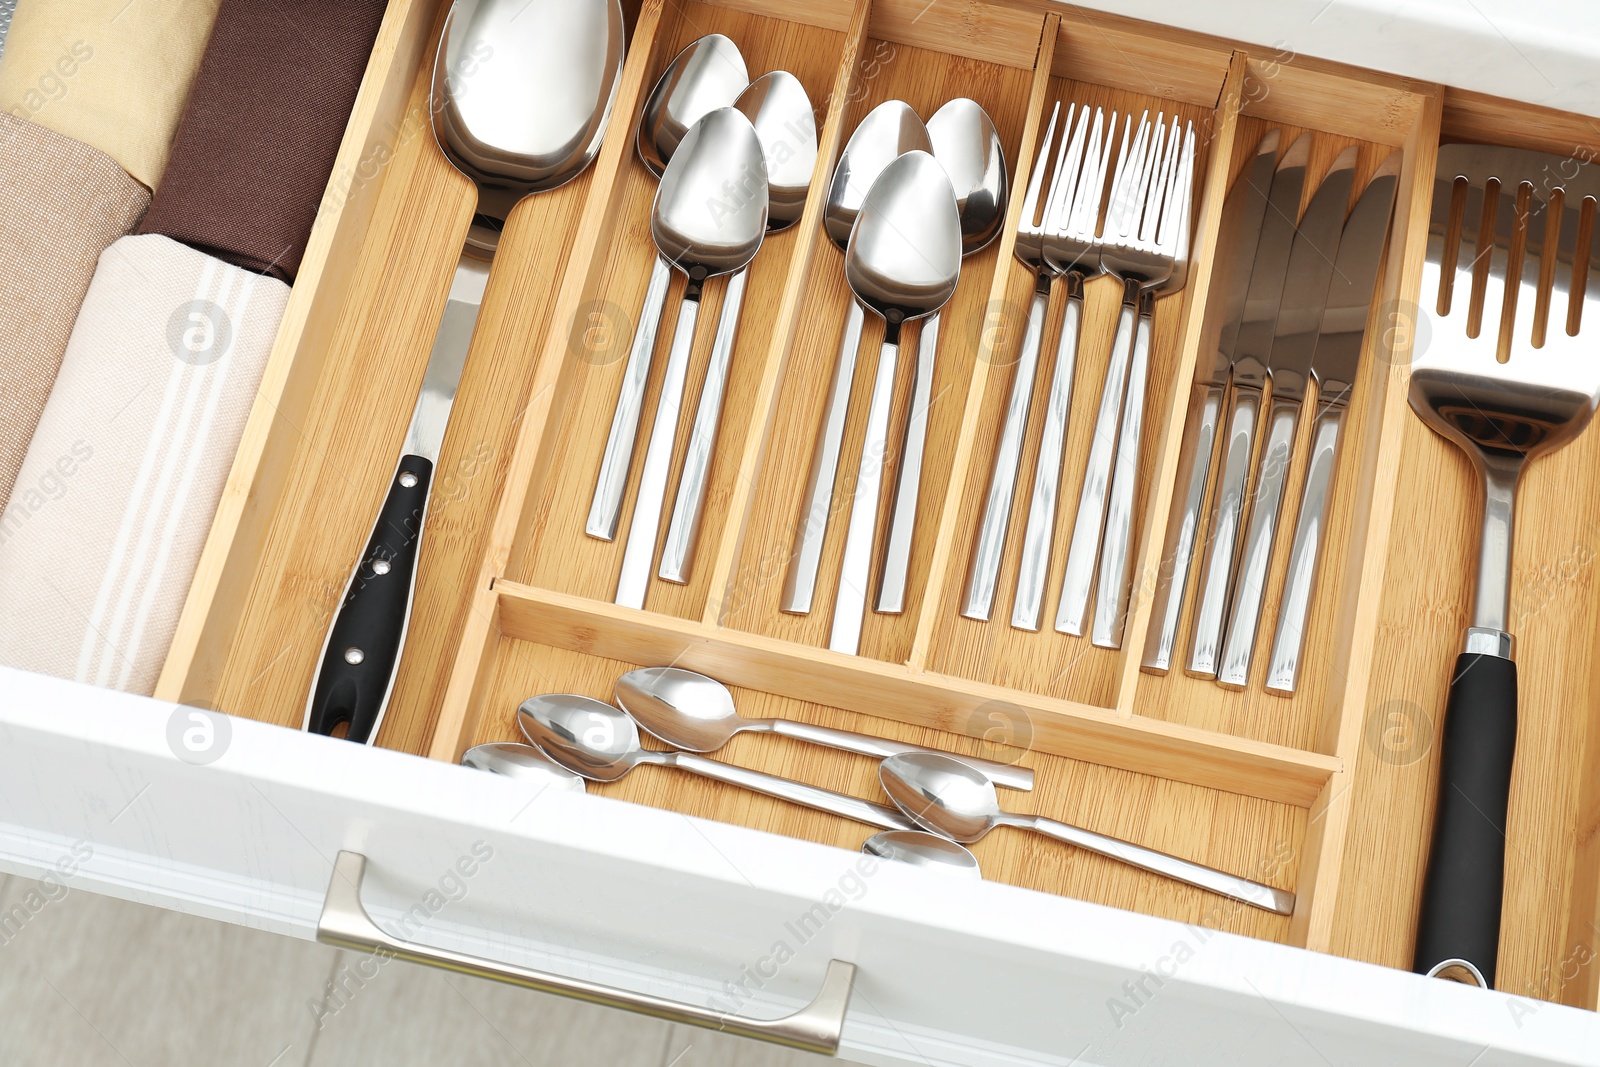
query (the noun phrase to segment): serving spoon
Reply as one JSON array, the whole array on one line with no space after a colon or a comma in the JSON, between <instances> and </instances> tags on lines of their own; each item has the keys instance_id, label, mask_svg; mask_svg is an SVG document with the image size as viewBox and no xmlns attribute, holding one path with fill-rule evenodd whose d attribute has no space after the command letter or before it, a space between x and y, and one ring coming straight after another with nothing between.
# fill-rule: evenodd
<instances>
[{"instance_id":1,"label":"serving spoon","mask_svg":"<svg viewBox=\"0 0 1600 1067\"><path fill-rule=\"evenodd\" d=\"M1295 899L1293 894L1134 844L1037 815L1007 813L999 807L993 784L978 771L948 756L914 753L891 756L880 766L880 781L895 805L922 828L966 844L977 841L999 825L1031 830L1083 849L1283 915L1293 914Z\"/></svg>"},{"instance_id":2,"label":"serving spoon","mask_svg":"<svg viewBox=\"0 0 1600 1067\"><path fill-rule=\"evenodd\" d=\"M637 153L648 170L659 180L690 129L711 110L732 105L749 84L745 60L734 42L722 34L712 34L697 39L679 53L660 76L642 110L636 138ZM587 535L606 541L615 540L642 414L643 402L672 272L670 263L659 254L654 261L624 372L586 524Z\"/></svg>"},{"instance_id":3,"label":"serving spoon","mask_svg":"<svg viewBox=\"0 0 1600 1067\"><path fill-rule=\"evenodd\" d=\"M461 763L465 766L513 778L541 789L549 788L564 792L586 792L585 779L552 762L533 746L519 743L501 742L481 744L470 748L463 755Z\"/></svg>"},{"instance_id":4,"label":"serving spoon","mask_svg":"<svg viewBox=\"0 0 1600 1067\"><path fill-rule=\"evenodd\" d=\"M960 218L963 258L987 247L1001 231L1008 200L1008 177L1001 140L991 118L981 106L966 97L947 101L926 123L933 154L951 180ZM908 411L875 611L895 615L904 611L906 584L914 535L939 334L939 311L925 318L919 336L910 407Z\"/></svg>"},{"instance_id":5,"label":"serving spoon","mask_svg":"<svg viewBox=\"0 0 1600 1067\"><path fill-rule=\"evenodd\" d=\"M557 188L584 172L600 149L620 82L626 39L618 0L456 0L441 32L431 92L432 129L445 158L476 185L477 204L437 330L402 451L362 555L353 570L326 635L305 709L303 729L330 736L342 725L349 741L372 743L386 711L408 627L431 484L500 234L513 207L524 197ZM493 62L471 61L485 47L493 50Z\"/></svg>"},{"instance_id":6,"label":"serving spoon","mask_svg":"<svg viewBox=\"0 0 1600 1067\"><path fill-rule=\"evenodd\" d=\"M733 107L723 107L706 114L684 137L662 176L652 212L652 234L660 254L657 262L669 262L687 278L645 456L614 602L642 609L650 577L704 283L711 278L744 269L759 250L767 227L768 197L765 160L761 143L748 117Z\"/></svg>"},{"instance_id":7,"label":"serving spoon","mask_svg":"<svg viewBox=\"0 0 1600 1067\"><path fill-rule=\"evenodd\" d=\"M916 829L910 820L891 808L835 792L715 761L690 753L643 749L636 723L626 712L602 701L576 694L550 694L528 698L518 708L518 724L525 737L559 765L590 780L609 782L644 764L670 767L885 829Z\"/></svg>"},{"instance_id":8,"label":"serving spoon","mask_svg":"<svg viewBox=\"0 0 1600 1067\"><path fill-rule=\"evenodd\" d=\"M962 257L961 221L950 178L931 154L918 150L901 155L887 166L872 187L853 227L846 258L846 276L859 304L885 320L886 325L869 406L865 436L853 496L829 642L831 651L857 654L866 607L891 404L902 324L935 314L956 291Z\"/></svg>"},{"instance_id":9,"label":"serving spoon","mask_svg":"<svg viewBox=\"0 0 1600 1067\"><path fill-rule=\"evenodd\" d=\"M780 606L783 613L809 614L813 603L826 530L833 508L832 501L864 319L864 307L853 299L849 309L818 434ZM833 174L824 215L824 229L839 251L847 252L854 224L868 193L882 171L903 152L933 149L925 126L910 105L897 99L877 105L860 123L848 141Z\"/></svg>"},{"instance_id":10,"label":"serving spoon","mask_svg":"<svg viewBox=\"0 0 1600 1067\"><path fill-rule=\"evenodd\" d=\"M768 208L767 235L788 229L801 220L818 154L815 116L807 93L797 78L786 71L773 71L753 81L733 105L751 120L762 146L767 168ZM698 404L657 576L679 584L687 583L699 534L712 453L722 409L730 360L743 304L748 272L744 268L731 274L724 291L717 330Z\"/></svg>"},{"instance_id":11,"label":"serving spoon","mask_svg":"<svg viewBox=\"0 0 1600 1067\"><path fill-rule=\"evenodd\" d=\"M627 672L616 683L616 700L647 732L678 748L701 753L718 750L740 732L768 733L881 759L902 752L935 752L922 746L781 718L749 718L739 714L732 693L723 683L699 673L675 667L646 667ZM999 786L1020 790L1032 790L1035 773L1027 768L974 757L957 757L984 773Z\"/></svg>"},{"instance_id":12,"label":"serving spoon","mask_svg":"<svg viewBox=\"0 0 1600 1067\"><path fill-rule=\"evenodd\" d=\"M867 839L861 846L862 853L981 881L981 873L977 859L968 849L945 837L923 831L883 831Z\"/></svg>"}]
</instances>

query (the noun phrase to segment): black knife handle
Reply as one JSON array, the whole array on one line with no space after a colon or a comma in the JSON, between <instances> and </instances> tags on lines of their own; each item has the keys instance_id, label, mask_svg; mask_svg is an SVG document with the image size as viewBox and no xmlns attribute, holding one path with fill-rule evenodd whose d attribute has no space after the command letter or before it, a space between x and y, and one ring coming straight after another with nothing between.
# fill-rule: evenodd
<instances>
[{"instance_id":1,"label":"black knife handle","mask_svg":"<svg viewBox=\"0 0 1600 1067\"><path fill-rule=\"evenodd\" d=\"M400 460L363 555L355 570L331 624L306 711L305 730L329 736L340 724L349 724L345 739L364 744L373 740L384 713L398 663L411 609L415 575L434 464L423 457L407 454Z\"/></svg>"},{"instance_id":2,"label":"black knife handle","mask_svg":"<svg viewBox=\"0 0 1600 1067\"><path fill-rule=\"evenodd\" d=\"M1458 657L1443 724L1437 810L1418 926L1414 971L1425 974L1445 960L1464 960L1476 966L1490 989L1494 986L1501 919L1506 839L1505 831L1516 734L1517 704L1516 666L1512 661L1491 655L1464 653Z\"/></svg>"}]
</instances>

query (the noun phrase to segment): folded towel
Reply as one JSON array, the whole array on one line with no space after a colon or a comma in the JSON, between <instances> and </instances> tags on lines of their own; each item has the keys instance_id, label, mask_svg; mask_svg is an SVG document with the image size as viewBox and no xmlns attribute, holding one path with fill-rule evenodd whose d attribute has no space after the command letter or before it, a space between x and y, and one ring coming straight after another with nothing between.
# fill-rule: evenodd
<instances>
[{"instance_id":1,"label":"folded towel","mask_svg":"<svg viewBox=\"0 0 1600 1067\"><path fill-rule=\"evenodd\" d=\"M179 127L167 171L139 232L165 234L234 264L292 282L302 258L384 13L387 0L223 0L187 109Z\"/></svg>"},{"instance_id":2,"label":"folded towel","mask_svg":"<svg viewBox=\"0 0 1600 1067\"><path fill-rule=\"evenodd\" d=\"M32 121L105 152L148 188L159 184L172 141L214 19L218 0L24 0L15 12L0 60L0 110Z\"/></svg>"},{"instance_id":3,"label":"folded towel","mask_svg":"<svg viewBox=\"0 0 1600 1067\"><path fill-rule=\"evenodd\" d=\"M64 361L0 524L0 664L145 694L153 692L290 292L280 281L239 269L159 235L122 237L102 254L71 335Z\"/></svg>"},{"instance_id":4,"label":"folded towel","mask_svg":"<svg viewBox=\"0 0 1600 1067\"><path fill-rule=\"evenodd\" d=\"M39 125L0 112L0 296L0 504L8 498L66 348L71 329L101 253L136 223L149 202L150 193L106 154Z\"/></svg>"}]
</instances>

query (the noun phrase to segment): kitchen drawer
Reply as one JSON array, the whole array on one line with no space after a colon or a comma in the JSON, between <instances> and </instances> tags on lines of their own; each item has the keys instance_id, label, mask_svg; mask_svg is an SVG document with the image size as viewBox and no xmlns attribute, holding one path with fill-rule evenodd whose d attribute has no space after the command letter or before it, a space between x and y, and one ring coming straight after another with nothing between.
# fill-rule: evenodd
<instances>
[{"instance_id":1,"label":"kitchen drawer","mask_svg":"<svg viewBox=\"0 0 1600 1067\"><path fill-rule=\"evenodd\" d=\"M386 483L472 210L473 187L441 157L427 124L438 3L393 0L155 701L0 670L0 867L34 875L68 866L77 885L298 936L313 937L340 851L364 855L363 900L378 922L428 945L746 1015L773 1017L810 1001L833 958L858 967L840 1055L871 1063L1471 1063L1600 1063L1593 942L1600 901L1592 652L1600 625L1586 598L1600 447L1586 439L1531 471L1517 553L1529 591L1522 634L1524 734L1514 794L1499 993L1476 991L1407 974L1436 767L1432 729L1469 603L1471 484L1465 463L1405 410L1435 153L1442 137L1483 138L1567 152L1586 143L1584 119L1034 0L643 1L627 12L631 43L611 126L596 162L579 180L521 203L507 221L440 464L405 659L374 749L297 732L323 636ZM952 95L975 97L996 120L1014 186L1024 188L1055 100L1181 115L1198 133L1190 283L1158 305L1136 520L1136 588L1123 649L1007 627L1007 591L988 625L962 618L959 600L1031 284L1011 252L1019 196L1001 240L968 260L944 325L906 612L868 617L860 657L826 650L829 593L806 618L780 613L776 602L848 291L819 209L840 143L874 104L899 96L925 114ZM1223 195L1266 130L1313 133L1310 179L1353 144L1361 182L1394 150L1403 156L1396 220L1347 429L1301 685L1292 699L1139 669L1192 380L1220 317L1211 272ZM646 221L654 184L631 149L642 97L679 48L709 31L734 38L753 72L789 68L817 102L822 159L802 223L768 241L752 269L696 566L688 585L653 583L644 611L611 605L623 545L586 538L582 521L653 253ZM515 706L532 693L570 690L605 698L621 671L669 662L731 684L742 710L877 733L1033 767L1037 791L1006 801L1295 891L1295 915L1283 918L1021 834L994 834L974 847L988 880L972 885L854 855L868 831L846 820L650 769L579 796L529 795L512 782L451 766L471 744L516 739ZM879 795L874 762L769 736L735 738L717 758L867 797ZM1115 312L1114 284L1090 281L1063 484L1081 477ZM844 454L861 447L866 384L858 380ZM824 588L841 563L843 522L834 522L823 551ZM1020 543L1015 522L999 588L1013 585ZM703 328L688 383L696 391L711 342ZM1055 588L1071 530L1057 529ZM904 373L894 404L897 424L910 400ZM723 284L711 283L704 318L718 311Z\"/></svg>"}]
</instances>

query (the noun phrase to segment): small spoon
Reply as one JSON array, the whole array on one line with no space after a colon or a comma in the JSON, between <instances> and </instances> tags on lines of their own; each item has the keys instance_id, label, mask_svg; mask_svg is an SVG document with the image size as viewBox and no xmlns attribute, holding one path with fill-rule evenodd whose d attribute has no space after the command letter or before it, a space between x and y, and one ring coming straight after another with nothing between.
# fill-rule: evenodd
<instances>
[{"instance_id":1,"label":"small spoon","mask_svg":"<svg viewBox=\"0 0 1600 1067\"><path fill-rule=\"evenodd\" d=\"M865 437L853 496L829 642L831 650L853 655L858 652L867 596L901 326L937 312L953 295L959 279L963 248L960 217L953 187L943 167L928 152L911 151L893 160L873 185L854 225L846 258L846 276L858 303L885 319L886 327L871 395Z\"/></svg>"},{"instance_id":2,"label":"small spoon","mask_svg":"<svg viewBox=\"0 0 1600 1067\"><path fill-rule=\"evenodd\" d=\"M657 404L614 599L617 604L642 609L649 582L704 283L711 277L743 270L758 251L766 231L768 211L766 168L761 142L747 116L730 106L707 113L684 137L662 177L652 213L652 233L661 256L688 278Z\"/></svg>"},{"instance_id":3,"label":"small spoon","mask_svg":"<svg viewBox=\"0 0 1600 1067\"><path fill-rule=\"evenodd\" d=\"M982 878L977 859L968 849L942 836L922 831L883 831L867 839L861 847L862 853L977 880Z\"/></svg>"},{"instance_id":4,"label":"small spoon","mask_svg":"<svg viewBox=\"0 0 1600 1067\"><path fill-rule=\"evenodd\" d=\"M942 755L904 754L887 758L880 767L880 781L893 802L922 828L963 843L975 842L999 825L1031 830L1092 852L1283 915L1293 914L1295 898L1293 894L1115 838L1091 832L1038 815L1005 813L999 806L992 782L960 761Z\"/></svg>"},{"instance_id":5,"label":"small spoon","mask_svg":"<svg viewBox=\"0 0 1600 1067\"><path fill-rule=\"evenodd\" d=\"M815 117L808 95L798 79L786 71L774 71L755 79L733 105L749 118L763 147L768 179L768 235L780 232L799 222L807 198L818 151ZM719 425L729 365L742 308L748 272L740 269L729 277L721 306L717 331L696 413L658 573L663 580L686 584L697 544L714 442Z\"/></svg>"},{"instance_id":6,"label":"small spoon","mask_svg":"<svg viewBox=\"0 0 1600 1067\"><path fill-rule=\"evenodd\" d=\"M782 612L805 615L811 611L827 526L833 510L832 501L864 319L864 310L858 301L851 302L817 439L780 605ZM911 106L900 100L889 100L875 107L858 125L840 157L830 185L824 219L825 231L841 252L847 251L854 223L870 189L885 167L907 150L933 150L926 128Z\"/></svg>"},{"instance_id":7,"label":"small spoon","mask_svg":"<svg viewBox=\"0 0 1600 1067\"><path fill-rule=\"evenodd\" d=\"M726 764L688 753L643 749L635 721L623 711L607 703L580 695L551 694L527 698L518 709L518 723L525 737L559 765L590 780L613 782L638 766L650 764L674 768L885 829L915 829L909 820L893 809L839 793Z\"/></svg>"},{"instance_id":8,"label":"small spoon","mask_svg":"<svg viewBox=\"0 0 1600 1067\"><path fill-rule=\"evenodd\" d=\"M713 752L739 733L747 731L773 734L881 759L901 752L936 752L922 746L780 718L750 718L740 715L731 692L723 683L698 673L675 667L647 667L628 672L616 682L616 700L647 732L676 747L694 752ZM1033 788L1034 772L1027 768L973 757L957 756L1001 786L1025 791Z\"/></svg>"},{"instance_id":9,"label":"small spoon","mask_svg":"<svg viewBox=\"0 0 1600 1067\"><path fill-rule=\"evenodd\" d=\"M1008 178L1002 143L990 115L972 99L958 98L945 103L926 124L934 156L951 179L961 220L963 258L988 246L1002 229L1008 200ZM917 360L875 611L896 615L904 611L906 586L915 526L941 316L937 311L925 320L919 335Z\"/></svg>"},{"instance_id":10,"label":"small spoon","mask_svg":"<svg viewBox=\"0 0 1600 1067\"><path fill-rule=\"evenodd\" d=\"M749 83L746 64L734 41L718 33L698 38L678 54L658 79L641 113L635 146L644 165L660 179L690 128L712 110L732 105ZM653 265L625 369L586 525L587 535L609 542L615 539L642 414L642 407L671 275L671 264L659 254Z\"/></svg>"},{"instance_id":11,"label":"small spoon","mask_svg":"<svg viewBox=\"0 0 1600 1067\"><path fill-rule=\"evenodd\" d=\"M515 743L487 743L468 748L460 762L465 766L517 779L541 789L548 788L563 792L586 792L585 779L552 762L531 745Z\"/></svg>"}]
</instances>

